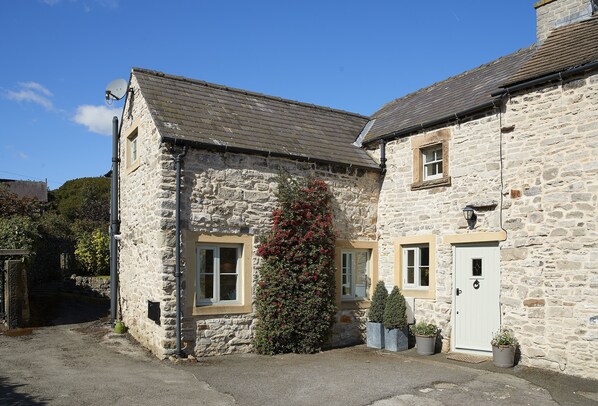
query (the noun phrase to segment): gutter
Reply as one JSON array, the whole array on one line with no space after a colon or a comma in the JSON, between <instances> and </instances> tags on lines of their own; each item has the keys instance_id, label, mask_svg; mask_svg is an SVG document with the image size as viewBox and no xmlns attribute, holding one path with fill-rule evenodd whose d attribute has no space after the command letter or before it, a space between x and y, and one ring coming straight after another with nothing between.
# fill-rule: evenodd
<instances>
[{"instance_id":1,"label":"gutter","mask_svg":"<svg viewBox=\"0 0 598 406\"><path fill-rule=\"evenodd\" d=\"M176 193L175 232L176 241L175 242L175 261L176 295L176 356L183 359L185 355L182 349L181 303L181 277L180 264L181 260L180 253L180 242L181 238L180 227L180 222L181 200L180 196L181 192L181 167L184 157L187 153L188 147L184 146L182 152L175 157L176 175Z\"/></svg>"},{"instance_id":2,"label":"gutter","mask_svg":"<svg viewBox=\"0 0 598 406\"><path fill-rule=\"evenodd\" d=\"M567 70L522 82L493 93L491 95L492 97L501 96L515 92L526 88L535 86L554 81L560 81L568 77L570 77L580 73L598 68L598 60L590 63Z\"/></svg>"},{"instance_id":3,"label":"gutter","mask_svg":"<svg viewBox=\"0 0 598 406\"><path fill-rule=\"evenodd\" d=\"M332 165L341 165L353 168L357 168L379 172L381 170L376 163L372 161L372 166L338 162L321 159L316 159L304 156L295 155L275 152L264 151L246 148L222 145L218 145L197 141L184 139L166 135L161 137L161 141L164 143L169 143L173 145L184 145L201 149L224 152L242 153L267 157L291 158L299 161L308 162L313 162Z\"/></svg>"},{"instance_id":4,"label":"gutter","mask_svg":"<svg viewBox=\"0 0 598 406\"><path fill-rule=\"evenodd\" d=\"M382 141L389 141L412 133L418 131L435 126L464 118L473 114L481 112L498 107L500 104L500 98L496 98L490 102L485 103L476 107L459 112L452 115L433 120L420 124L386 134L386 135L379 136L365 142L364 144L369 144Z\"/></svg>"}]
</instances>

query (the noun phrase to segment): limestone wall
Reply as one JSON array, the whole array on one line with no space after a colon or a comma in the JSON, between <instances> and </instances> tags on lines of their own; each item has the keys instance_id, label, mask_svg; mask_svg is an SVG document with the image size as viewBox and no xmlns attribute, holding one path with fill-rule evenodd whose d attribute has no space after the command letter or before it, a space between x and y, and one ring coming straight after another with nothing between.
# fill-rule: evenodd
<instances>
[{"instance_id":1,"label":"limestone wall","mask_svg":"<svg viewBox=\"0 0 598 406\"><path fill-rule=\"evenodd\" d=\"M598 110L598 74L568 80L562 85L552 85L514 96L508 101L504 124L515 128L505 139L505 181L506 203L504 211L509 237L503 246L502 264L503 282L502 298L504 322L515 329L521 342L523 362L528 365L552 369L570 374L598 378L598 323L592 323L591 318L598 316Z\"/></svg>"},{"instance_id":2,"label":"limestone wall","mask_svg":"<svg viewBox=\"0 0 598 406\"><path fill-rule=\"evenodd\" d=\"M161 220L163 214L160 209L161 198L171 192L162 190L162 179L161 156L159 152L160 138L143 98L134 75L130 85L135 91L134 95L128 98L124 111L120 143L121 170L120 175L120 192L121 239L119 243L119 268L120 272L119 303L122 309L122 317L130 332L136 339L160 357L165 356L166 338L165 324L169 323L163 308L172 299L164 293L164 284L172 278L165 270L162 249L164 242ZM140 166L131 172L127 170L126 136L129 130L138 126ZM147 317L147 300L162 302L162 326L158 325Z\"/></svg>"},{"instance_id":3,"label":"limestone wall","mask_svg":"<svg viewBox=\"0 0 598 406\"><path fill-rule=\"evenodd\" d=\"M449 147L449 173L451 185L419 190L410 190L413 179L413 146L423 137L430 137L436 130L389 142L386 147L387 169L380 195L378 214L378 228L380 256L379 271L381 278L389 286L400 283L394 279L395 257L394 242L397 237L409 237L434 234L436 244L436 284L435 299L411 299L407 303L414 303L414 315L416 319L436 322L442 329L444 351L449 349L451 327L453 265L451 245L443 243L443 236L458 233L500 232L498 201L500 201L499 140L500 123L497 113L447 127L450 132ZM468 231L462 211L467 204L490 204L486 211L477 211L478 220L474 231Z\"/></svg>"},{"instance_id":4,"label":"limestone wall","mask_svg":"<svg viewBox=\"0 0 598 406\"><path fill-rule=\"evenodd\" d=\"M271 227L271 212L276 206L275 192L277 187L276 178L281 169L295 177L317 176L327 182L334 196L334 205L335 226L340 240L373 240L376 236L376 220L379 182L377 173L359 169L302 162L281 158L269 158L246 154L211 152L203 150L191 149L185 158L182 218L184 229L207 234L219 233L233 235L242 231L254 235L253 258L253 278L257 276L259 258L256 254L260 236L266 235ZM251 351L250 345L255 323L253 314L219 316L186 316L184 324L185 340L198 356ZM339 324L335 329L334 344L342 344L350 340L359 340L362 317L347 317L346 312L337 316ZM186 268L182 269L188 277L194 277L194 271ZM190 301L194 292L185 292L185 299Z\"/></svg>"}]
</instances>

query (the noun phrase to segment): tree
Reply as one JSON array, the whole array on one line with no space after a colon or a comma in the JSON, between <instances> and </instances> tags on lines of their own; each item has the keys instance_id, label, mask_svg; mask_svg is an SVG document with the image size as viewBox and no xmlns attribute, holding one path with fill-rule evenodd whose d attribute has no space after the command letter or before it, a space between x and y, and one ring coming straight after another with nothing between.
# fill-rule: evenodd
<instances>
[{"instance_id":1,"label":"tree","mask_svg":"<svg viewBox=\"0 0 598 406\"><path fill-rule=\"evenodd\" d=\"M324 181L312 178L302 181L296 181L280 175L277 195L279 206L273 213L273 228L260 246L257 253L263 258L259 271L259 280L256 290L257 323L254 344L258 352L268 354L291 352L306 353L318 351L329 336L336 312L335 301L335 267L334 263L335 237L332 220L331 195Z\"/></svg>"},{"instance_id":2,"label":"tree","mask_svg":"<svg viewBox=\"0 0 598 406\"><path fill-rule=\"evenodd\" d=\"M368 313L368 318L370 322L377 323L382 323L383 321L385 308L388 295L388 292L383 281L379 281L375 287L370 307Z\"/></svg>"},{"instance_id":3,"label":"tree","mask_svg":"<svg viewBox=\"0 0 598 406\"><path fill-rule=\"evenodd\" d=\"M404 297L397 286L395 286L387 299L384 315L384 327L388 329L401 329L407 327L406 303Z\"/></svg>"}]
</instances>

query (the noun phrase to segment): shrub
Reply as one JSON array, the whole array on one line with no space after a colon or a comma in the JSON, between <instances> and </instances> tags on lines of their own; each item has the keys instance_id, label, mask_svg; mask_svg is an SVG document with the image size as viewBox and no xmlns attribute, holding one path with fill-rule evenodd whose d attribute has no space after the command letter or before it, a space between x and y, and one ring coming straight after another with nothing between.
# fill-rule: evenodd
<instances>
[{"instance_id":1,"label":"shrub","mask_svg":"<svg viewBox=\"0 0 598 406\"><path fill-rule=\"evenodd\" d=\"M254 344L257 351L264 354L270 354L290 352L307 353L318 351L329 336L336 312L335 301L335 267L334 263L335 241L332 219L331 194L323 180L311 179L299 182L280 175L277 195L279 206L273 213L273 228L258 249L258 253L263 259L259 272L259 280L256 290L257 323Z\"/></svg>"},{"instance_id":2,"label":"shrub","mask_svg":"<svg viewBox=\"0 0 598 406\"><path fill-rule=\"evenodd\" d=\"M376 323L383 323L386 301L388 296L388 292L383 281L379 281L375 287L370 307L368 311L368 317L369 321Z\"/></svg>"},{"instance_id":3,"label":"shrub","mask_svg":"<svg viewBox=\"0 0 598 406\"><path fill-rule=\"evenodd\" d=\"M75 257L79 265L86 274L93 275L105 275L109 273L109 237L106 231L97 228L93 233L83 233L78 239L75 251Z\"/></svg>"},{"instance_id":4,"label":"shrub","mask_svg":"<svg viewBox=\"0 0 598 406\"><path fill-rule=\"evenodd\" d=\"M436 336L441 330L434 324L421 321L413 325L412 325L410 329L412 334L417 336L432 337Z\"/></svg>"},{"instance_id":5,"label":"shrub","mask_svg":"<svg viewBox=\"0 0 598 406\"><path fill-rule=\"evenodd\" d=\"M399 288L395 286L387 299L383 320L385 328L390 329L404 328L407 326L406 303L404 298Z\"/></svg>"},{"instance_id":6,"label":"shrub","mask_svg":"<svg viewBox=\"0 0 598 406\"><path fill-rule=\"evenodd\" d=\"M493 334L493 338L491 342L491 346L518 346L518 339L514 336L513 332L505 328L501 328L501 329Z\"/></svg>"},{"instance_id":7,"label":"shrub","mask_svg":"<svg viewBox=\"0 0 598 406\"><path fill-rule=\"evenodd\" d=\"M0 249L27 249L31 254L35 254L35 249L37 244L40 239L37 222L26 216L11 216L13 217L0 218Z\"/></svg>"}]
</instances>

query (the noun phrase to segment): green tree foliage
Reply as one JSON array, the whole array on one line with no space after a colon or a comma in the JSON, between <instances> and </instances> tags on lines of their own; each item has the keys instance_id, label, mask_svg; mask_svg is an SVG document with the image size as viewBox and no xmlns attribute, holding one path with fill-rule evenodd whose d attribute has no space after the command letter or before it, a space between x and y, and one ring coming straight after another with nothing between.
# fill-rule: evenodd
<instances>
[{"instance_id":1,"label":"green tree foliage","mask_svg":"<svg viewBox=\"0 0 598 406\"><path fill-rule=\"evenodd\" d=\"M307 353L318 351L329 336L336 310L335 303L335 267L334 263L335 237L332 220L331 195L325 183L317 178L299 182L280 175L277 197L280 206L273 213L273 226L271 232L259 247L258 253L263 259L259 272L259 281L256 290L256 306L258 319L254 343L258 353L269 354L292 352Z\"/></svg>"},{"instance_id":2,"label":"green tree foliage","mask_svg":"<svg viewBox=\"0 0 598 406\"><path fill-rule=\"evenodd\" d=\"M69 220L87 220L95 222L109 222L110 178L102 177L94 177L92 178L82 178L71 180L66 182L59 188L50 192L50 200L54 209Z\"/></svg>"},{"instance_id":3,"label":"green tree foliage","mask_svg":"<svg viewBox=\"0 0 598 406\"><path fill-rule=\"evenodd\" d=\"M368 313L368 317L369 321L376 323L383 323L385 307L386 307L386 301L388 296L388 292L383 281L379 281L375 287L370 307Z\"/></svg>"},{"instance_id":4,"label":"green tree foliage","mask_svg":"<svg viewBox=\"0 0 598 406\"><path fill-rule=\"evenodd\" d=\"M86 270L91 275L109 275L109 237L103 230L98 229L90 233L84 233L78 238L75 253L75 257L81 268Z\"/></svg>"},{"instance_id":5,"label":"green tree foliage","mask_svg":"<svg viewBox=\"0 0 598 406\"><path fill-rule=\"evenodd\" d=\"M25 249L33 253L34 252L40 237L36 221L26 216L14 216L0 218L0 248L5 249Z\"/></svg>"},{"instance_id":6,"label":"green tree foliage","mask_svg":"<svg viewBox=\"0 0 598 406\"><path fill-rule=\"evenodd\" d=\"M41 214L45 204L33 198L28 198L20 197L14 193L10 192L6 186L0 184L0 217L5 218L15 216L24 216L32 218L38 218Z\"/></svg>"},{"instance_id":7,"label":"green tree foliage","mask_svg":"<svg viewBox=\"0 0 598 406\"><path fill-rule=\"evenodd\" d=\"M406 302L404 297L397 286L395 286L387 299L383 320L385 328L390 329L404 328L407 327Z\"/></svg>"}]
</instances>

